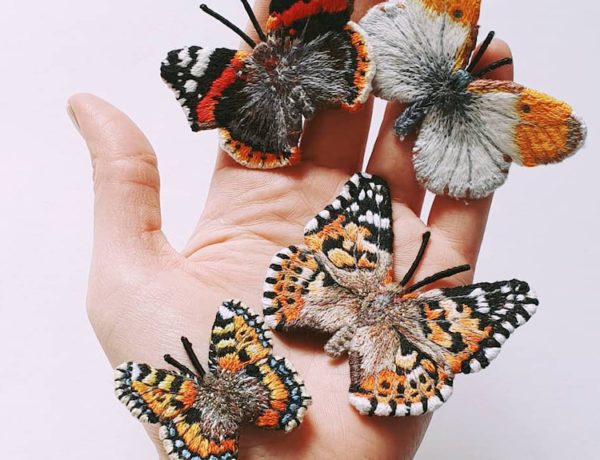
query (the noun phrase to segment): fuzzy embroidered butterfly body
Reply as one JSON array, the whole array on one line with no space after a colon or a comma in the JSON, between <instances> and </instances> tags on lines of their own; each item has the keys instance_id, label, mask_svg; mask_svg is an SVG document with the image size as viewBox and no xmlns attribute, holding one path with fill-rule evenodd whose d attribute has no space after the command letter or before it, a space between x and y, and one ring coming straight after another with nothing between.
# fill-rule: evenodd
<instances>
[{"instance_id":1,"label":"fuzzy embroidered butterfly body","mask_svg":"<svg viewBox=\"0 0 600 460\"><path fill-rule=\"evenodd\" d=\"M271 344L268 332L262 329L261 320L238 302L228 301L219 308L213 328L209 356L209 373L204 370L186 338L181 339L196 373L166 354L165 361L175 367L178 372L156 369L144 364L124 363L115 370L115 389L117 396L141 422L161 424L159 434L169 458L176 460L233 460L237 457L239 431L242 424L251 423L264 428L290 431L300 423L311 400L304 390L304 385L286 360L271 355Z\"/></svg>"},{"instance_id":2,"label":"fuzzy embroidered butterfly body","mask_svg":"<svg viewBox=\"0 0 600 460\"><path fill-rule=\"evenodd\" d=\"M395 133L402 138L419 127L414 149L413 162L417 179L432 192L458 198L484 198L505 182L511 162L527 166L559 162L575 153L583 144L586 136L586 127L570 106L551 97L511 82L488 80L484 77L494 69L513 62L510 58L501 59L480 70L475 70L494 36L493 32L489 34L476 54L471 57L476 41L481 0L392 0L372 8L360 22L369 38L377 71L373 84L375 93L387 100L405 103L408 107L395 122Z\"/></svg>"},{"instance_id":3,"label":"fuzzy embroidered butterfly body","mask_svg":"<svg viewBox=\"0 0 600 460\"><path fill-rule=\"evenodd\" d=\"M312 118L318 110L329 108L342 108L349 111L358 110L370 94L374 68L369 56L369 50L359 26L349 21L353 2L346 0L314 0L307 2L297 0L271 1L266 35L260 28L246 0L242 0L262 41L257 44L229 22L203 5L204 10L238 32L253 49L250 53L225 49L205 50L199 47L190 47L170 52L161 69L162 78L174 91L188 117L192 130L219 129L221 147L237 161L250 168L272 168L296 164L300 159L300 142L304 120Z\"/></svg>"},{"instance_id":4,"label":"fuzzy embroidered butterfly body","mask_svg":"<svg viewBox=\"0 0 600 460\"><path fill-rule=\"evenodd\" d=\"M501 346L516 328L524 324L536 312L538 301L526 282L515 280L422 291L427 285L471 269L466 265L451 268L410 284L426 250L431 235L425 233L418 253L411 267L400 281L393 281L393 238L390 194L387 185L382 179L366 174L356 174L347 182L339 196L306 225L304 244L283 249L274 257L265 280L263 302L266 325L278 330L307 329L331 334L324 350L334 358L348 354L350 367L350 401L362 414L394 416L417 415L434 410L450 397L455 374L480 371L497 356Z\"/></svg>"}]
</instances>

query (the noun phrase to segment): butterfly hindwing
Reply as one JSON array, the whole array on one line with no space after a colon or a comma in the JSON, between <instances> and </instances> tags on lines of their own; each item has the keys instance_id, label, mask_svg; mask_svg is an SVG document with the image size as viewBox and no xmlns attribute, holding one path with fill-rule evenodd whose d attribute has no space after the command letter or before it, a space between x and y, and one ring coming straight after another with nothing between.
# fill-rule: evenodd
<instances>
[{"instance_id":1,"label":"butterfly hindwing","mask_svg":"<svg viewBox=\"0 0 600 460\"><path fill-rule=\"evenodd\" d=\"M363 415L394 416L420 415L436 409L448 400L452 392L453 380L452 375L436 364L434 360L419 349L390 326L368 326L359 331L352 342L350 356L351 382L349 397L351 404Z\"/></svg>"},{"instance_id":2,"label":"butterfly hindwing","mask_svg":"<svg viewBox=\"0 0 600 460\"><path fill-rule=\"evenodd\" d=\"M312 252L304 246L292 246L282 250L273 258L265 280L263 298L265 322L268 327L280 330L303 328L329 333L333 333L341 327L350 325L355 321L358 304L357 297L337 284L319 263Z\"/></svg>"},{"instance_id":3,"label":"butterfly hindwing","mask_svg":"<svg viewBox=\"0 0 600 460\"><path fill-rule=\"evenodd\" d=\"M255 396L246 401L244 417L246 421L254 423L259 427L289 431L300 424L311 399L305 390L304 385L291 365L287 360L272 356L271 333L263 328L261 319L239 302L228 301L223 303L218 312L213 329L209 354L209 368L216 373L224 371L240 376L248 390Z\"/></svg>"},{"instance_id":4,"label":"butterfly hindwing","mask_svg":"<svg viewBox=\"0 0 600 460\"><path fill-rule=\"evenodd\" d=\"M362 414L394 416L418 415L435 410L452 395L453 381L455 374L476 372L486 367L499 353L502 345L515 329L527 322L537 309L538 301L525 282L512 280L495 283L481 283L473 285L427 291L419 294L408 294L400 300L401 320L390 319L391 324L381 324L363 327L357 331L350 348L351 385L350 390L350 401Z\"/></svg>"},{"instance_id":5,"label":"butterfly hindwing","mask_svg":"<svg viewBox=\"0 0 600 460\"><path fill-rule=\"evenodd\" d=\"M188 413L184 416L180 416L178 420L170 421L159 428L159 436L168 455L171 460L236 460L238 451L238 431L228 433L222 432L217 439L211 439L202 433L206 425L210 423L206 418L202 419L194 418L194 413Z\"/></svg>"}]
</instances>

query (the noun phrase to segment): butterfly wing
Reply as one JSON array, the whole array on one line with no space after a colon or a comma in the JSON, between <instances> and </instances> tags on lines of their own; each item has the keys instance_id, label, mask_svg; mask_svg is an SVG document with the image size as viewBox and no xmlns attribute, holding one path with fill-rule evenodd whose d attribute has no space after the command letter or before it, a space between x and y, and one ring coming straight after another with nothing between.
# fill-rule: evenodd
<instances>
[{"instance_id":1,"label":"butterfly wing","mask_svg":"<svg viewBox=\"0 0 600 460\"><path fill-rule=\"evenodd\" d=\"M265 93L257 90L266 85L249 81L246 75L249 53L222 48L207 50L194 46L170 52L161 67L161 74L167 85L171 87L184 110L193 131L219 128L220 147L239 163L251 168L272 168L295 164L300 158L297 146L302 126L302 114L288 110L281 100L266 100L270 104L268 110L255 110L257 102L264 101Z\"/></svg>"},{"instance_id":2,"label":"butterfly wing","mask_svg":"<svg viewBox=\"0 0 600 460\"><path fill-rule=\"evenodd\" d=\"M339 196L328 206L310 221L305 228L304 243L315 255L315 259L324 267L337 284L355 293L371 292L373 286L391 281L392 277L393 237L391 200L388 186L381 178L367 174L355 174L345 185Z\"/></svg>"},{"instance_id":3,"label":"butterfly wing","mask_svg":"<svg viewBox=\"0 0 600 460\"><path fill-rule=\"evenodd\" d=\"M228 125L231 121L231 113L219 102L223 98L232 97L229 93L232 88L238 88L245 83L237 76L237 71L241 68L248 53L224 48L208 50L195 46L171 51L161 65L161 75L166 84L172 89L183 108L193 131L216 128Z\"/></svg>"},{"instance_id":4,"label":"butterfly wing","mask_svg":"<svg viewBox=\"0 0 600 460\"><path fill-rule=\"evenodd\" d=\"M264 428L289 431L300 424L311 399L306 392L303 383L287 360L272 355L271 332L263 329L262 320L238 301L225 301L219 309L213 328L209 353L209 368L217 375L234 375L239 383L237 392L234 396L243 408L243 419Z\"/></svg>"},{"instance_id":5,"label":"butterfly wing","mask_svg":"<svg viewBox=\"0 0 600 460\"><path fill-rule=\"evenodd\" d=\"M297 76L307 104L302 114L309 119L315 111L326 108L342 108L349 111L357 111L365 103L372 90L371 82L375 74L375 66L370 56L370 49L363 31L360 26L350 21L354 2L350 0L273 0L270 5L267 31L271 37L287 36L293 43L294 66L298 69Z\"/></svg>"},{"instance_id":6,"label":"butterfly wing","mask_svg":"<svg viewBox=\"0 0 600 460\"><path fill-rule=\"evenodd\" d=\"M416 415L435 410L449 398L452 392L453 379L456 374L476 372L486 367L498 354L502 345L515 329L527 322L537 309L538 301L526 282L514 280L495 283L483 283L461 287L433 290L418 294L409 294L399 301L403 313L402 320L395 320L395 324L384 329L388 337L394 336L397 344L393 361L389 352L384 355L379 350L381 337L386 335L374 330L372 325L354 338L351 350L351 365L352 385L350 391L350 401L361 413L381 415Z\"/></svg>"},{"instance_id":7,"label":"butterfly wing","mask_svg":"<svg viewBox=\"0 0 600 460\"><path fill-rule=\"evenodd\" d=\"M265 320L269 327L280 329L307 328L332 333L345 326L354 325L360 301L359 294L367 292L373 286L392 280L392 249L393 240L390 197L387 185L382 179L366 174L355 174L346 184L336 199L307 224L303 246L284 249L275 256L268 271L264 287L263 301Z\"/></svg>"},{"instance_id":8,"label":"butterfly wing","mask_svg":"<svg viewBox=\"0 0 600 460\"><path fill-rule=\"evenodd\" d=\"M239 427L235 426L229 430L223 429L220 425L218 437L212 438L202 432L213 422L206 416L199 412L193 411L166 423L159 430L159 436L170 459L175 460L188 460L192 459L203 460L236 460L238 451Z\"/></svg>"},{"instance_id":9,"label":"butterfly wing","mask_svg":"<svg viewBox=\"0 0 600 460\"><path fill-rule=\"evenodd\" d=\"M267 22L267 32L272 35L281 34L292 36L303 35L305 41L309 41L320 35L333 30L342 31L350 20L353 8L354 0L271 0L269 8L269 16Z\"/></svg>"},{"instance_id":10,"label":"butterfly wing","mask_svg":"<svg viewBox=\"0 0 600 460\"><path fill-rule=\"evenodd\" d=\"M208 421L212 414L209 399L195 380L171 371L155 369L147 365L129 362L121 365L115 369L115 391L118 398L136 418L145 423L160 423L159 436L170 459L187 460L191 458L229 460L234 459L237 452L237 441L238 435L237 426L232 426L231 422L221 424L216 421ZM207 426L212 427L212 432L207 430Z\"/></svg>"},{"instance_id":11,"label":"butterfly wing","mask_svg":"<svg viewBox=\"0 0 600 460\"><path fill-rule=\"evenodd\" d=\"M462 110L448 113L443 107L433 107L422 123L415 147L413 161L417 178L432 192L458 198L482 198L488 196L505 181L511 162L528 166L558 162L576 152L583 144L586 134L585 126L568 105L543 94L510 82L479 80L467 86L467 99Z\"/></svg>"},{"instance_id":12,"label":"butterfly wing","mask_svg":"<svg viewBox=\"0 0 600 460\"><path fill-rule=\"evenodd\" d=\"M200 391L198 384L194 380L171 371L155 369L145 364L129 362L117 367L115 371L115 392L118 398L130 411L139 420L146 423L155 423L174 419L193 405Z\"/></svg>"},{"instance_id":13,"label":"butterfly wing","mask_svg":"<svg viewBox=\"0 0 600 460\"><path fill-rule=\"evenodd\" d=\"M385 99L407 103L415 102L430 95L440 80L466 65L476 42L480 5L480 0L392 0L374 7L364 16L360 23L370 40L373 59L376 65L377 71L373 84L375 92Z\"/></svg>"}]
</instances>

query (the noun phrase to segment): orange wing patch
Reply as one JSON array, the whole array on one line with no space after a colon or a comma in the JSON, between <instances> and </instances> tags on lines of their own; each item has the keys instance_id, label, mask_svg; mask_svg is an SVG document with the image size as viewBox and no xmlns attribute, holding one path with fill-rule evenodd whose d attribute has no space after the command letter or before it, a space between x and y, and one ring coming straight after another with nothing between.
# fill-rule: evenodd
<instances>
[{"instance_id":1,"label":"orange wing patch","mask_svg":"<svg viewBox=\"0 0 600 460\"><path fill-rule=\"evenodd\" d=\"M321 252L325 253L330 261L338 268L344 269L367 268L374 269L378 266L376 262L378 249L374 244L369 242L368 238L372 236L371 231L367 228L352 222L345 224L345 217L340 214L335 220L325 226L317 232L309 234L305 236L305 244L314 252ZM355 258L358 254L358 260Z\"/></svg>"},{"instance_id":2,"label":"orange wing patch","mask_svg":"<svg viewBox=\"0 0 600 460\"><path fill-rule=\"evenodd\" d=\"M288 151L277 153L261 152L249 145L232 138L230 131L225 128L219 128L220 147L233 158L237 162L249 168L255 169L259 169L263 168L268 169L295 165L300 161L301 157L300 147L294 146Z\"/></svg>"},{"instance_id":3,"label":"orange wing patch","mask_svg":"<svg viewBox=\"0 0 600 460\"><path fill-rule=\"evenodd\" d=\"M215 457L220 458L236 458L238 450L238 439L230 436L224 436L218 440L209 439L203 434L200 422L192 422L190 423L183 418L182 420L173 422L160 428L159 432L159 436L162 441L166 451L170 458L191 458L197 456L204 460Z\"/></svg>"},{"instance_id":4,"label":"orange wing patch","mask_svg":"<svg viewBox=\"0 0 600 460\"><path fill-rule=\"evenodd\" d=\"M115 392L120 401L125 404L134 416L144 422L155 423L159 420L172 420L187 410L195 403L199 390L197 385L193 380L167 371L155 369L147 365L129 362L117 367L115 371Z\"/></svg>"},{"instance_id":5,"label":"orange wing patch","mask_svg":"<svg viewBox=\"0 0 600 460\"><path fill-rule=\"evenodd\" d=\"M467 29L468 36L462 47L457 51L454 72L465 67L476 44L478 32L478 24L480 13L481 0L418 0L428 9L438 14L443 14L453 22Z\"/></svg>"},{"instance_id":6,"label":"orange wing patch","mask_svg":"<svg viewBox=\"0 0 600 460\"><path fill-rule=\"evenodd\" d=\"M584 141L586 134L586 129L583 123L573 112L572 108L567 104L537 91L525 89L522 93L518 102L517 109L521 122L517 127L516 140L521 156L515 160L526 166L534 166L542 164L555 163L559 162L576 152Z\"/></svg>"},{"instance_id":7,"label":"orange wing patch","mask_svg":"<svg viewBox=\"0 0 600 460\"><path fill-rule=\"evenodd\" d=\"M216 367L236 373L245 367L263 359L271 353L270 332L262 330L260 326L262 322L257 316L249 313L245 310L242 311L240 305L233 302L223 303L220 308L212 330L209 361L212 369Z\"/></svg>"},{"instance_id":8,"label":"orange wing patch","mask_svg":"<svg viewBox=\"0 0 600 460\"><path fill-rule=\"evenodd\" d=\"M363 32L356 24L347 24L345 30L349 35L351 41L356 50L356 68L354 76L354 80L353 97L346 103L342 104L342 109L352 112L356 112L362 108L372 90L372 82L375 72L375 64L370 58L370 51Z\"/></svg>"},{"instance_id":9,"label":"orange wing patch","mask_svg":"<svg viewBox=\"0 0 600 460\"><path fill-rule=\"evenodd\" d=\"M363 415L394 416L418 415L435 410L449 398L452 392L452 379L440 368L435 365L431 360L423 359L414 365L408 374L405 369L398 367L396 372L389 370L383 370L375 375L370 376L355 389L351 388L349 400Z\"/></svg>"}]
</instances>

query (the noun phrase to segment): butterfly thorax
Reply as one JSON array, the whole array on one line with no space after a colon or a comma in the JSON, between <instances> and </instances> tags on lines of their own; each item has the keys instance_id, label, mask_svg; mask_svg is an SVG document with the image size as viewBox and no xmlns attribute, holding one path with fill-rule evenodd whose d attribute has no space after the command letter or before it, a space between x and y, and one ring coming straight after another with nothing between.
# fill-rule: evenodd
<instances>
[{"instance_id":1,"label":"butterfly thorax","mask_svg":"<svg viewBox=\"0 0 600 460\"><path fill-rule=\"evenodd\" d=\"M461 69L452 74L443 72L434 72L431 78L433 80L430 85L424 85L432 89L427 96L415 102L407 108L401 116L396 120L395 127L396 132L402 137L406 136L415 126L418 123L423 120L433 107L438 108L448 119L451 126L456 115L460 116L464 115L472 95L465 90L473 80L472 76L464 69Z\"/></svg>"},{"instance_id":2,"label":"butterfly thorax","mask_svg":"<svg viewBox=\"0 0 600 460\"><path fill-rule=\"evenodd\" d=\"M377 290L368 294L363 299L358 314L358 327L366 326L383 323L396 324L401 324L411 318L414 314L410 308L407 308L407 302L401 300L403 296L403 287L398 283L389 283L382 286Z\"/></svg>"},{"instance_id":3,"label":"butterfly thorax","mask_svg":"<svg viewBox=\"0 0 600 460\"><path fill-rule=\"evenodd\" d=\"M196 411L189 411L186 415L187 423L194 422L200 423L203 432L215 440L224 432L235 432L242 423L251 422L264 411L269 404L269 393L254 378L250 377L244 372L232 372L220 368L213 374L207 373L201 382L195 405Z\"/></svg>"}]
</instances>

